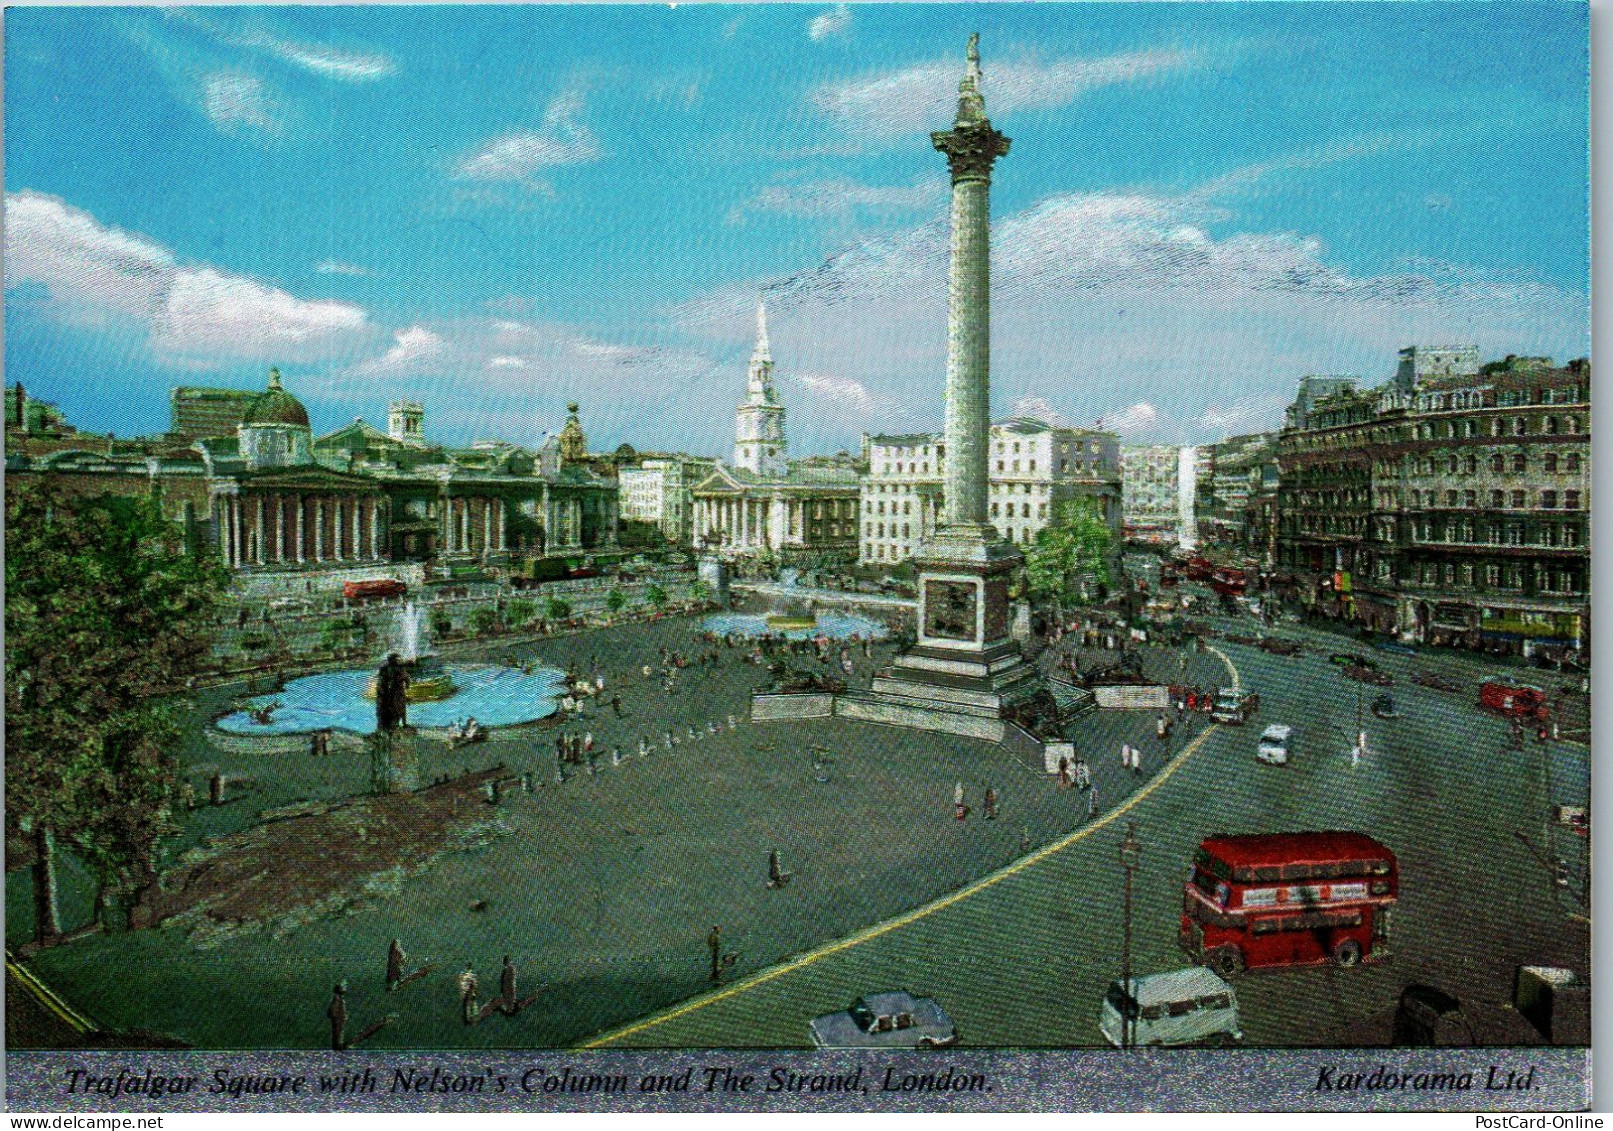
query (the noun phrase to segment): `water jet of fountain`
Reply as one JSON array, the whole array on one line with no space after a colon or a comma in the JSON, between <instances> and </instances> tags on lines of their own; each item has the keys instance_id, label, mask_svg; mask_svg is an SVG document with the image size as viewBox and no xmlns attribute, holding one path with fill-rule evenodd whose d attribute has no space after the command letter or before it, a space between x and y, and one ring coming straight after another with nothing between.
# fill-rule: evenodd
<instances>
[{"instance_id":1,"label":"water jet of fountain","mask_svg":"<svg viewBox=\"0 0 1613 1131\"><path fill-rule=\"evenodd\" d=\"M399 638L397 648L400 658L407 663L419 659L422 622L422 615L416 604L411 601L404 605L400 615L399 626Z\"/></svg>"}]
</instances>

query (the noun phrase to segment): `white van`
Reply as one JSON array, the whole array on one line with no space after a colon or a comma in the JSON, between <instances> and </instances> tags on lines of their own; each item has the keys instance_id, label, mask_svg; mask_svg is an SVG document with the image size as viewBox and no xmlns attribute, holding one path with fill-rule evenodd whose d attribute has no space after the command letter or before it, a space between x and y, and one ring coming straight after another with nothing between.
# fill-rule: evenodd
<instances>
[{"instance_id":1,"label":"white van","mask_svg":"<svg viewBox=\"0 0 1613 1131\"><path fill-rule=\"evenodd\" d=\"M1277 765L1284 765L1288 764L1292 747L1293 728L1287 725L1275 724L1266 728L1261 734L1257 747L1257 759L1268 764Z\"/></svg>"},{"instance_id":2,"label":"white van","mask_svg":"<svg viewBox=\"0 0 1613 1131\"><path fill-rule=\"evenodd\" d=\"M1242 1040L1236 996L1232 986L1206 967L1191 968L1131 978L1132 994L1126 995L1119 980L1112 983L1101 1006L1099 1025L1104 1036L1116 1047L1122 1047L1122 1010L1131 1017L1131 1043L1132 1047L1202 1044L1223 1044Z\"/></svg>"}]
</instances>

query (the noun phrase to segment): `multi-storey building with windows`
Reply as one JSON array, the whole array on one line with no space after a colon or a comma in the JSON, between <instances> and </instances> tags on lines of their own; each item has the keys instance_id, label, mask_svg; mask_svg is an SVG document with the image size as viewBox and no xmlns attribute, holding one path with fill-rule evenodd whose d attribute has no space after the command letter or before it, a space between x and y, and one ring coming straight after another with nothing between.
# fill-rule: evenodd
<instances>
[{"instance_id":1,"label":"multi-storey building with windows","mask_svg":"<svg viewBox=\"0 0 1613 1131\"><path fill-rule=\"evenodd\" d=\"M1590 464L1590 367L1584 360L1557 368L1547 359L1514 357L1479 367L1469 353L1433 377L1408 376L1405 350L1397 379L1374 391L1347 389L1317 400L1303 427L1285 429L1279 441L1279 559L1301 603L1325 615L1346 618L1422 641L1506 650L1537 646L1584 647L1588 631Z\"/></svg>"},{"instance_id":2,"label":"multi-storey building with windows","mask_svg":"<svg viewBox=\"0 0 1613 1131\"><path fill-rule=\"evenodd\" d=\"M1246 529L1251 498L1265 489L1268 473L1274 488L1276 476L1276 436L1270 432L1234 437L1197 449L1203 460L1196 485L1195 509L1200 543L1206 546L1246 552L1251 542L1261 545L1260 532Z\"/></svg>"},{"instance_id":3,"label":"multi-storey building with windows","mask_svg":"<svg viewBox=\"0 0 1613 1131\"><path fill-rule=\"evenodd\" d=\"M1120 454L1122 483L1124 532L1127 539L1152 544L1173 544L1177 541L1181 520L1179 481L1180 448L1173 445L1125 445Z\"/></svg>"},{"instance_id":4,"label":"multi-storey building with windows","mask_svg":"<svg viewBox=\"0 0 1613 1131\"><path fill-rule=\"evenodd\" d=\"M1113 433L1061 428L1028 418L1012 418L992 425L989 442L987 518L1005 540L1027 546L1053 518L1059 503L1073 498L1091 498L1119 541L1122 506L1118 440ZM917 434L866 437L869 469L862 479L860 563L893 564L908 560L944 519L943 473L944 445L938 435Z\"/></svg>"}]
</instances>

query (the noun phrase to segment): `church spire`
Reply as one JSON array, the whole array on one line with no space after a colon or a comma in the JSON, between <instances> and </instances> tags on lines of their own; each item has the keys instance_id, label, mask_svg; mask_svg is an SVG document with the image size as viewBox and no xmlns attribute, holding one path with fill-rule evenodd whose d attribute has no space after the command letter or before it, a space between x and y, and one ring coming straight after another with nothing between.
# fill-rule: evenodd
<instances>
[{"instance_id":1,"label":"church spire","mask_svg":"<svg viewBox=\"0 0 1613 1131\"><path fill-rule=\"evenodd\" d=\"M766 321L765 303L759 300L757 311L757 333L755 347L753 354L753 362L764 362L771 366L771 360Z\"/></svg>"}]
</instances>

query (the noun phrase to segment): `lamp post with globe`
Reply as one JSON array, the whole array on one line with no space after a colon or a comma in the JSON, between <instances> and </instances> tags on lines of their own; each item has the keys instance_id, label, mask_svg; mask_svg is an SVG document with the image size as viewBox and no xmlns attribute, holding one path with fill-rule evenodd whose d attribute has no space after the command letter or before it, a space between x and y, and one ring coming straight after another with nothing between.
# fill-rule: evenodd
<instances>
[{"instance_id":1,"label":"lamp post with globe","mask_svg":"<svg viewBox=\"0 0 1613 1131\"><path fill-rule=\"evenodd\" d=\"M1128 821L1126 834L1120 846L1119 857L1125 874L1124 887L1122 982L1125 1007L1122 1011L1121 1040L1122 1050L1132 1047L1136 1011L1141 1007L1136 1001L1131 969L1132 907L1133 877L1140 858L1140 845L1136 836L1135 822Z\"/></svg>"}]
</instances>

